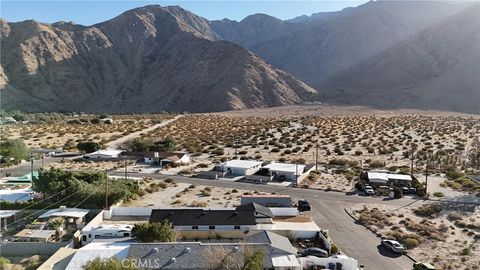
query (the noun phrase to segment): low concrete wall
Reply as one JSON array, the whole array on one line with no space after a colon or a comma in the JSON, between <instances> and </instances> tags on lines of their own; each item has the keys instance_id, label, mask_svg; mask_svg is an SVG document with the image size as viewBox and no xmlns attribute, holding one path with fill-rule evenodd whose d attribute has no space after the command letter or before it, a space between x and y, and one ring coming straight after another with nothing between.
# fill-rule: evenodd
<instances>
[{"instance_id":1,"label":"low concrete wall","mask_svg":"<svg viewBox=\"0 0 480 270\"><path fill-rule=\"evenodd\" d=\"M36 255L51 255L55 253L59 248L69 245L69 242L51 243L27 242L7 242L9 243L4 243L0 245L0 256L15 256Z\"/></svg>"},{"instance_id":2,"label":"low concrete wall","mask_svg":"<svg viewBox=\"0 0 480 270\"><path fill-rule=\"evenodd\" d=\"M103 219L109 220L116 217L149 217L151 213L152 209L153 208L146 208L124 207L111 207L111 209L109 210L104 210L103 213Z\"/></svg>"},{"instance_id":3,"label":"low concrete wall","mask_svg":"<svg viewBox=\"0 0 480 270\"><path fill-rule=\"evenodd\" d=\"M298 215L298 211L297 208L289 207L269 207L274 216L284 216L282 217L291 216L296 216Z\"/></svg>"},{"instance_id":4,"label":"low concrete wall","mask_svg":"<svg viewBox=\"0 0 480 270\"><path fill-rule=\"evenodd\" d=\"M271 181L272 181L273 177L271 176L253 175L246 175L243 181L247 182L258 183L267 183Z\"/></svg>"}]
</instances>

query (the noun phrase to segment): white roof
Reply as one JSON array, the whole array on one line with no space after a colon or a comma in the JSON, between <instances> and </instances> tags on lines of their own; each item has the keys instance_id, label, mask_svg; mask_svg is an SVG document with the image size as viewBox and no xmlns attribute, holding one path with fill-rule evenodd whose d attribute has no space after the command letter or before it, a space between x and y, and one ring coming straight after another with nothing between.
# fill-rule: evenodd
<instances>
[{"instance_id":1,"label":"white roof","mask_svg":"<svg viewBox=\"0 0 480 270\"><path fill-rule=\"evenodd\" d=\"M412 179L410 175L396 174L388 174L387 178L388 177L390 179L406 180L411 181Z\"/></svg>"},{"instance_id":2,"label":"white roof","mask_svg":"<svg viewBox=\"0 0 480 270\"><path fill-rule=\"evenodd\" d=\"M411 181L412 179L410 175L395 174L391 173L380 172L376 171L376 172L367 172L368 178L371 182L373 180L375 183L375 180L380 181L387 181L390 179L406 180Z\"/></svg>"},{"instance_id":3,"label":"white roof","mask_svg":"<svg viewBox=\"0 0 480 270\"><path fill-rule=\"evenodd\" d=\"M379 180L388 181L387 173L373 172L368 172L367 174L368 178L370 181L375 180Z\"/></svg>"},{"instance_id":4,"label":"white roof","mask_svg":"<svg viewBox=\"0 0 480 270\"><path fill-rule=\"evenodd\" d=\"M90 211L86 209L72 208L64 208L66 209L56 208L58 209L53 209L48 211L40 216L39 218L58 217L71 217L78 218L83 217Z\"/></svg>"},{"instance_id":5,"label":"white roof","mask_svg":"<svg viewBox=\"0 0 480 270\"><path fill-rule=\"evenodd\" d=\"M17 202L27 201L33 199L34 195L33 196L33 191L30 187L25 189L16 189L8 190L4 189L0 190L0 200L6 201L9 202L14 202L19 201Z\"/></svg>"},{"instance_id":6,"label":"white roof","mask_svg":"<svg viewBox=\"0 0 480 270\"><path fill-rule=\"evenodd\" d=\"M89 261L94 259L98 257L103 259L104 258L111 258L115 257L121 260L126 258L131 242L126 242L92 242L81 248L76 252L67 266L65 270L83 270L84 265Z\"/></svg>"},{"instance_id":7,"label":"white roof","mask_svg":"<svg viewBox=\"0 0 480 270\"><path fill-rule=\"evenodd\" d=\"M282 163L277 163L273 162L263 167L264 168L266 168L272 171L277 171L286 172L297 173L298 171L298 175L301 175L303 172L305 167L306 166L302 164L298 164Z\"/></svg>"},{"instance_id":8,"label":"white roof","mask_svg":"<svg viewBox=\"0 0 480 270\"><path fill-rule=\"evenodd\" d=\"M15 213L19 212L19 210L0 210L0 218L7 218L12 216L16 214Z\"/></svg>"},{"instance_id":9,"label":"white roof","mask_svg":"<svg viewBox=\"0 0 480 270\"><path fill-rule=\"evenodd\" d=\"M272 255L271 262L272 260L272 264L275 268L278 267L283 267L287 268L288 267L298 268L301 266L300 265L295 255Z\"/></svg>"},{"instance_id":10,"label":"white roof","mask_svg":"<svg viewBox=\"0 0 480 270\"><path fill-rule=\"evenodd\" d=\"M106 149L104 150L100 150L84 155L86 156L101 155L117 157L123 152L124 152L124 150Z\"/></svg>"},{"instance_id":11,"label":"white roof","mask_svg":"<svg viewBox=\"0 0 480 270\"><path fill-rule=\"evenodd\" d=\"M236 159L238 160L230 160L222 164L224 166L240 168L250 168L252 167L261 165L263 163L260 161L246 160L242 160Z\"/></svg>"},{"instance_id":12,"label":"white roof","mask_svg":"<svg viewBox=\"0 0 480 270\"><path fill-rule=\"evenodd\" d=\"M109 231L131 231L133 227L132 225L124 224L103 224L101 225L88 228L85 228L81 231L86 231L86 230L94 232Z\"/></svg>"}]
</instances>

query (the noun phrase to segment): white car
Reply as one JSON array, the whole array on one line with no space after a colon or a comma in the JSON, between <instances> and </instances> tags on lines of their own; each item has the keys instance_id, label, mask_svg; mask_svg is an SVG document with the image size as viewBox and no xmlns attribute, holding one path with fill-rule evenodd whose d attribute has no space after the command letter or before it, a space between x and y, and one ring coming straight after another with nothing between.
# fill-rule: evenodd
<instances>
[{"instance_id":1,"label":"white car","mask_svg":"<svg viewBox=\"0 0 480 270\"><path fill-rule=\"evenodd\" d=\"M371 195L375 195L375 193L372 187L370 186L365 186L364 190L365 194L365 195L369 196Z\"/></svg>"},{"instance_id":2,"label":"white car","mask_svg":"<svg viewBox=\"0 0 480 270\"><path fill-rule=\"evenodd\" d=\"M381 242L382 246L383 246L387 249L391 250L392 252L399 253L403 254L406 253L406 248L398 242L394 240L384 239Z\"/></svg>"}]
</instances>

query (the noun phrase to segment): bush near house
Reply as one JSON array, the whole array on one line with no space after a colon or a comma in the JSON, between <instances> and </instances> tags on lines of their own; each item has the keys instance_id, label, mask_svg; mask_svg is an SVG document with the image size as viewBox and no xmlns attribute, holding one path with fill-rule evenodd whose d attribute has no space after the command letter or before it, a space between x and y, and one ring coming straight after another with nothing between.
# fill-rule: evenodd
<instances>
[{"instance_id":1,"label":"bush near house","mask_svg":"<svg viewBox=\"0 0 480 270\"><path fill-rule=\"evenodd\" d=\"M108 201L110 205L122 200L126 200L137 194L139 187L134 181L123 179L118 179L114 181L107 181L105 172L75 172L52 168L48 170L40 170L38 177L34 177L33 182L34 182L33 189L37 192L43 193L45 197L52 197L46 202L53 203L62 200L62 205L73 206L80 204L80 207L98 209L104 207L106 188L108 182Z\"/></svg>"},{"instance_id":2,"label":"bush near house","mask_svg":"<svg viewBox=\"0 0 480 270\"><path fill-rule=\"evenodd\" d=\"M168 220L163 220L162 222L146 223L139 223L135 224L132 230L132 235L137 241L142 242L174 242L176 239L176 234L171 224Z\"/></svg>"}]
</instances>

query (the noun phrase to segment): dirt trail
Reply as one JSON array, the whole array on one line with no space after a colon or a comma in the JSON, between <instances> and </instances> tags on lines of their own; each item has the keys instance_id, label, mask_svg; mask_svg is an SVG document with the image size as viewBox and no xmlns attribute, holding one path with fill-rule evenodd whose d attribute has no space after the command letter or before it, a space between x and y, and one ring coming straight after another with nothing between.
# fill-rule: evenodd
<instances>
[{"instance_id":1,"label":"dirt trail","mask_svg":"<svg viewBox=\"0 0 480 270\"><path fill-rule=\"evenodd\" d=\"M109 149L117 149L118 146L127 141L135 138L140 136L140 134L145 133L147 133L156 129L167 125L175 121L184 115L178 115L173 118L147 128L127 135L117 139L106 144Z\"/></svg>"}]
</instances>

